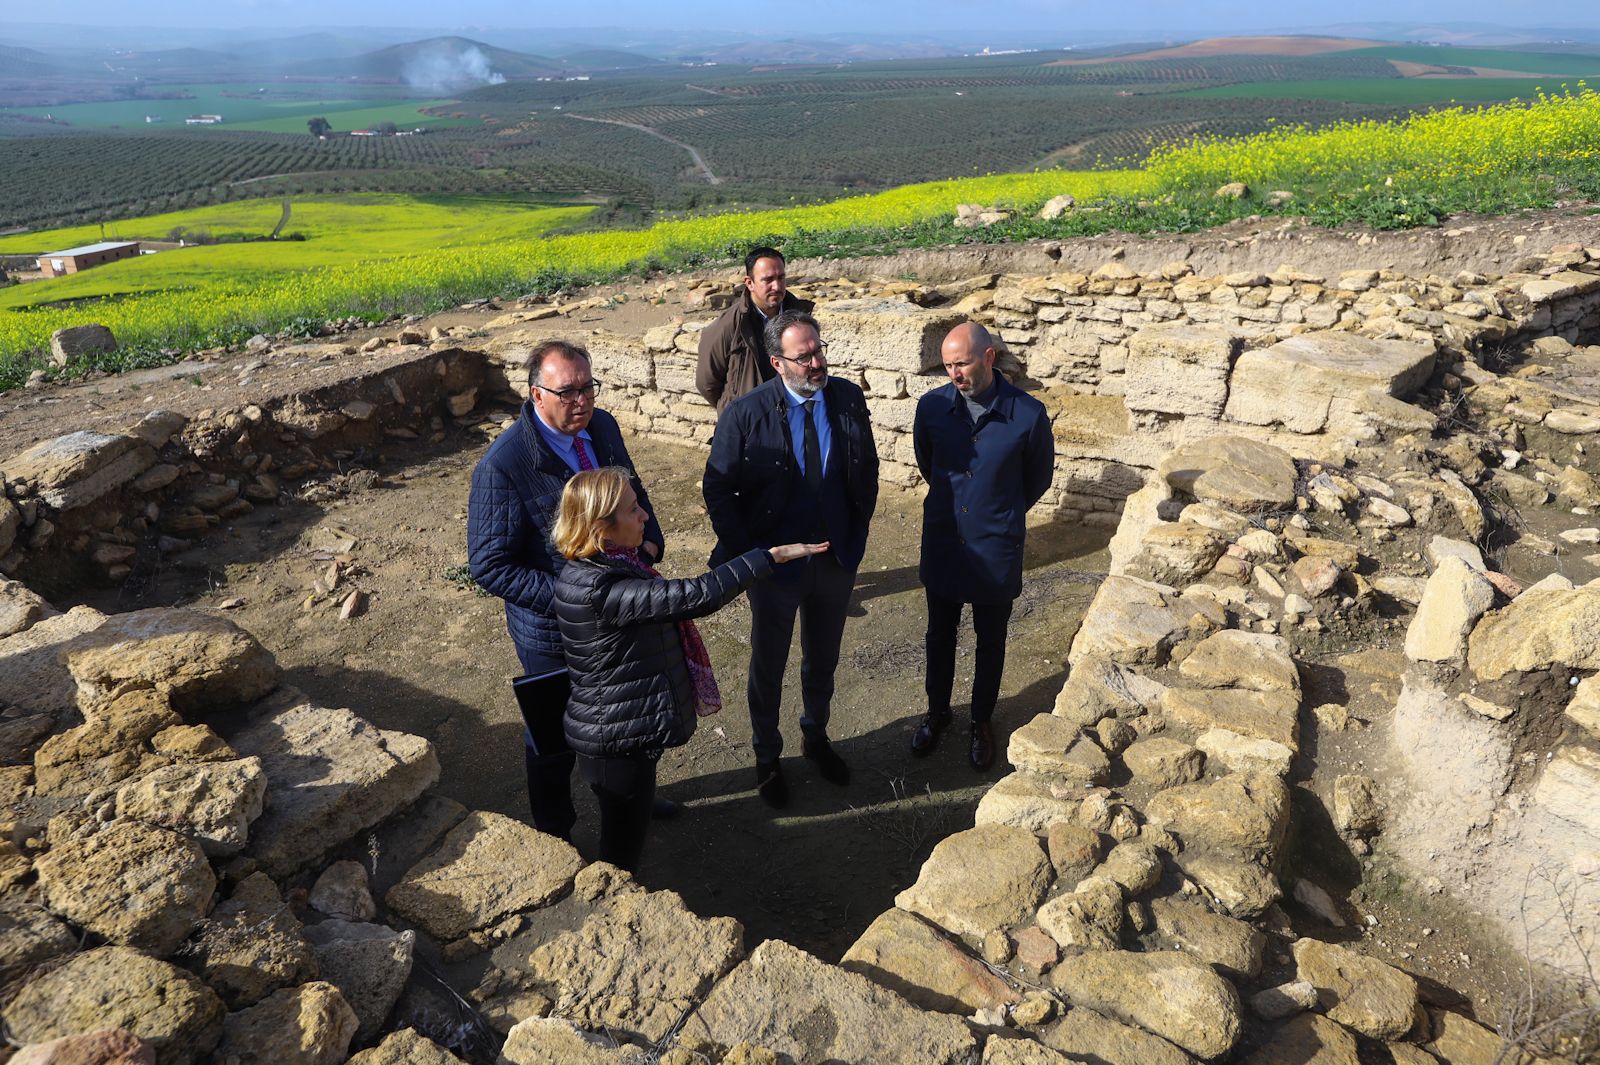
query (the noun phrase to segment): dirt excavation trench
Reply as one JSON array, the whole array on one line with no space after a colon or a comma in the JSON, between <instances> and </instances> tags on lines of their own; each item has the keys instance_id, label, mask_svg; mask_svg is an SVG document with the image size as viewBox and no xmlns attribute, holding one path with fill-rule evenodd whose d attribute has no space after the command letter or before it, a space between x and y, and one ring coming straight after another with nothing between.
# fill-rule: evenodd
<instances>
[{"instance_id":1,"label":"dirt excavation trench","mask_svg":"<svg viewBox=\"0 0 1600 1065\"><path fill-rule=\"evenodd\" d=\"M186 553L138 567L120 588L81 592L76 600L112 613L160 605L220 606L275 654L289 682L326 706L348 706L380 727L425 736L436 746L442 768L437 792L470 807L528 818L519 721L507 683L518 671L499 600L474 593L464 575L466 510L471 470L487 444L477 429L455 429L448 440L374 470L360 468L328 478L319 503L289 498L228 524ZM884 491L845 635L831 732L854 774L847 788L825 783L799 755L798 637L791 658L784 704L785 759L793 790L790 807L774 812L755 795L744 694L750 615L742 599L701 624L728 703L685 747L667 752L660 766L661 793L686 805L682 817L654 825L639 878L651 889L675 889L697 913L731 915L745 925L749 945L775 936L834 961L909 883L937 840L969 825L982 792L1008 771L1003 760L982 776L967 766L961 736L927 760L912 760L907 744L921 709L924 607L916 572L920 503L910 493ZM1031 533L1026 589L1013 618L1005 684L997 713L998 739L1051 706L1064 674L1066 648L1106 566L1105 533L1044 525ZM629 444L668 537L667 576L701 573L713 542L698 488L704 452L634 436ZM575 780L579 817L574 843L592 856L598 823L592 796ZM957 694L970 684L970 633L960 652ZM362 592L363 613L341 621L340 607L352 589ZM344 556L339 587L319 595L314 586ZM506 407L484 418L489 432L513 412Z\"/></svg>"}]
</instances>

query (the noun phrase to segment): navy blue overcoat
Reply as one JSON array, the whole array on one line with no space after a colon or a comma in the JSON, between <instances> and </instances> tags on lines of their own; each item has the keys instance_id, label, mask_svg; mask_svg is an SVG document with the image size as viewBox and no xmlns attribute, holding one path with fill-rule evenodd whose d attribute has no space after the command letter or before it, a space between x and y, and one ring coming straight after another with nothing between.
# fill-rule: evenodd
<instances>
[{"instance_id":1,"label":"navy blue overcoat","mask_svg":"<svg viewBox=\"0 0 1600 1065\"><path fill-rule=\"evenodd\" d=\"M918 403L913 430L916 462L929 487L925 502L919 573L922 583L932 594L966 603L997 604L1012 601L1021 593L1026 511L1049 489L1053 474L1054 442L1044 405L996 374L998 391L989 410L975 424L953 382L925 394Z\"/></svg>"},{"instance_id":2,"label":"navy blue overcoat","mask_svg":"<svg viewBox=\"0 0 1600 1065\"><path fill-rule=\"evenodd\" d=\"M525 401L519 419L495 440L473 471L468 508L467 541L470 572L476 583L505 602L508 631L523 660L561 663L563 655L560 633L553 613L552 596L558 575L566 563L550 542L556 511L571 470L541 437L531 401ZM588 425L596 464L635 470L617 423L609 413L596 409ZM645 489L634 472L633 485L640 504L651 514L644 535L664 556L664 538Z\"/></svg>"}]
</instances>

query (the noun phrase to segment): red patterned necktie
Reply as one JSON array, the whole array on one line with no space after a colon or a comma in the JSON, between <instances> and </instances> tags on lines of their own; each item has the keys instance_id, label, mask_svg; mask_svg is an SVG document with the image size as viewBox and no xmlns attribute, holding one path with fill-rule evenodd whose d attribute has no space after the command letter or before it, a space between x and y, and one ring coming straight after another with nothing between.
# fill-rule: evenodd
<instances>
[{"instance_id":1,"label":"red patterned necktie","mask_svg":"<svg viewBox=\"0 0 1600 1065\"><path fill-rule=\"evenodd\" d=\"M593 462L589 456L581 438L574 436L573 441L579 467L580 471L585 471L592 470L596 468Z\"/></svg>"}]
</instances>

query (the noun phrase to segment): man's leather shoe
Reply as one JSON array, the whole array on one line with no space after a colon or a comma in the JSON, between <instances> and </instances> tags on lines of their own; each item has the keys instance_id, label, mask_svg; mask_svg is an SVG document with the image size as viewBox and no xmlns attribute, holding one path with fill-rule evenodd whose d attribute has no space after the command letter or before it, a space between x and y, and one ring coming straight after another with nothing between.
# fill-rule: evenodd
<instances>
[{"instance_id":1,"label":"man's leather shoe","mask_svg":"<svg viewBox=\"0 0 1600 1065\"><path fill-rule=\"evenodd\" d=\"M658 796L653 800L652 813L652 818L656 820L670 820L678 816L682 810L682 805L676 801L663 797Z\"/></svg>"},{"instance_id":2,"label":"man's leather shoe","mask_svg":"<svg viewBox=\"0 0 1600 1065\"><path fill-rule=\"evenodd\" d=\"M827 737L818 735L804 737L802 752L804 757L815 763L824 779L834 784L842 786L848 784L850 779L850 768L833 749Z\"/></svg>"},{"instance_id":3,"label":"man's leather shoe","mask_svg":"<svg viewBox=\"0 0 1600 1065\"><path fill-rule=\"evenodd\" d=\"M911 740L911 754L920 757L930 754L936 747L940 735L951 719L949 714L930 714L926 715L918 727Z\"/></svg>"},{"instance_id":4,"label":"man's leather shoe","mask_svg":"<svg viewBox=\"0 0 1600 1065\"><path fill-rule=\"evenodd\" d=\"M779 761L758 762L756 769L757 789L762 799L772 808L781 808L787 805L789 795L788 788Z\"/></svg>"},{"instance_id":5,"label":"man's leather shoe","mask_svg":"<svg viewBox=\"0 0 1600 1065\"><path fill-rule=\"evenodd\" d=\"M969 757L972 767L979 772L986 771L992 766L995 754L993 733L991 724L985 721L972 723Z\"/></svg>"}]
</instances>

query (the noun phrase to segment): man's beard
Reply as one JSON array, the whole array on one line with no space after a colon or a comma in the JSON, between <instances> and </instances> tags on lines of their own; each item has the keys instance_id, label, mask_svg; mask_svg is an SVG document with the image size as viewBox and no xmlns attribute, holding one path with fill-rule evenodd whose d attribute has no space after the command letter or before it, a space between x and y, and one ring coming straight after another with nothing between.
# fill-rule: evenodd
<instances>
[{"instance_id":1,"label":"man's beard","mask_svg":"<svg viewBox=\"0 0 1600 1065\"><path fill-rule=\"evenodd\" d=\"M821 391L827 383L827 375L825 374L816 383L812 383L807 379L803 379L799 382L791 385L795 392L811 396Z\"/></svg>"}]
</instances>

